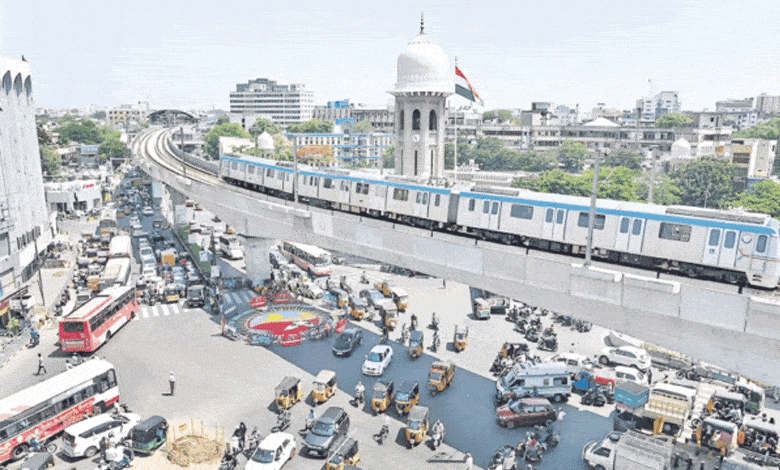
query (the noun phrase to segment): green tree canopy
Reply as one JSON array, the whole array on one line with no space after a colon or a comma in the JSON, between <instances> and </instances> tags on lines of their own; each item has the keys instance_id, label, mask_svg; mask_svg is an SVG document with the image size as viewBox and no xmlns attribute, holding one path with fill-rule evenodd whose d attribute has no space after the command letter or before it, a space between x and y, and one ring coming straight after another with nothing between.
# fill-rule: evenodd
<instances>
[{"instance_id":1,"label":"green tree canopy","mask_svg":"<svg viewBox=\"0 0 780 470\"><path fill-rule=\"evenodd\" d=\"M742 206L751 211L765 213L770 215L775 218L780 218L780 185L771 180L764 180L752 186L752 188L739 194L734 203L735 206Z\"/></svg>"},{"instance_id":2,"label":"green tree canopy","mask_svg":"<svg viewBox=\"0 0 780 470\"><path fill-rule=\"evenodd\" d=\"M537 178L529 181L522 181L515 183L515 186L529 189L540 192L568 195L581 196L586 196L590 194L590 190L584 178L571 175L558 169L541 172Z\"/></svg>"},{"instance_id":3,"label":"green tree canopy","mask_svg":"<svg viewBox=\"0 0 780 470\"><path fill-rule=\"evenodd\" d=\"M62 144L66 144L71 142L75 142L83 144L99 144L102 140L101 134L94 121L83 119L79 121L72 120L54 130L59 133L58 143Z\"/></svg>"},{"instance_id":4,"label":"green tree canopy","mask_svg":"<svg viewBox=\"0 0 780 470\"><path fill-rule=\"evenodd\" d=\"M101 144L98 151L98 155L105 159L124 158L130 158L131 152L127 145L121 142L118 138L114 139L113 138L105 141Z\"/></svg>"},{"instance_id":5,"label":"green tree canopy","mask_svg":"<svg viewBox=\"0 0 780 470\"><path fill-rule=\"evenodd\" d=\"M609 153L606 157L602 157L601 165L605 166L614 167L623 166L635 170L641 170L641 163L644 159L640 153L624 150L620 150L615 152Z\"/></svg>"},{"instance_id":6,"label":"green tree canopy","mask_svg":"<svg viewBox=\"0 0 780 470\"><path fill-rule=\"evenodd\" d=\"M252 135L259 135L264 132L268 132L272 136L280 133L281 130L276 124L269 120L261 118L258 118L249 130Z\"/></svg>"},{"instance_id":7,"label":"green tree canopy","mask_svg":"<svg viewBox=\"0 0 780 470\"><path fill-rule=\"evenodd\" d=\"M689 116L684 115L675 113L669 113L660 117L655 123L655 127L663 128L682 127L687 127L693 125L693 119Z\"/></svg>"},{"instance_id":8,"label":"green tree canopy","mask_svg":"<svg viewBox=\"0 0 780 470\"><path fill-rule=\"evenodd\" d=\"M362 121L355 124L352 128L352 133L357 133L370 134L375 132L374 126L370 122L366 121Z\"/></svg>"},{"instance_id":9,"label":"green tree canopy","mask_svg":"<svg viewBox=\"0 0 780 470\"><path fill-rule=\"evenodd\" d=\"M488 121L496 120L500 123L508 122L512 120L512 115L511 111L504 109L499 109L495 110L487 111L483 113L483 120Z\"/></svg>"},{"instance_id":10,"label":"green tree canopy","mask_svg":"<svg viewBox=\"0 0 780 470\"><path fill-rule=\"evenodd\" d=\"M51 176L60 174L61 164L61 157L48 145L42 145L40 148L40 154L42 165L43 173Z\"/></svg>"},{"instance_id":11,"label":"green tree canopy","mask_svg":"<svg viewBox=\"0 0 780 470\"><path fill-rule=\"evenodd\" d=\"M395 156L394 152L395 150L395 146L390 146L385 152L383 156L383 168L395 168Z\"/></svg>"},{"instance_id":12,"label":"green tree canopy","mask_svg":"<svg viewBox=\"0 0 780 470\"><path fill-rule=\"evenodd\" d=\"M291 124L287 127L287 131L291 133L331 133L333 130L333 124L327 121L322 121L318 119L313 119L303 123L295 123Z\"/></svg>"},{"instance_id":13,"label":"green tree canopy","mask_svg":"<svg viewBox=\"0 0 780 470\"><path fill-rule=\"evenodd\" d=\"M229 121L228 117L224 116L221 116L217 119L216 124L217 125L225 124L229 123Z\"/></svg>"},{"instance_id":14,"label":"green tree canopy","mask_svg":"<svg viewBox=\"0 0 780 470\"><path fill-rule=\"evenodd\" d=\"M750 138L772 140L778 139L780 136L780 118L776 118L767 122L761 123L751 128L738 131L733 134L733 137L738 138Z\"/></svg>"},{"instance_id":15,"label":"green tree canopy","mask_svg":"<svg viewBox=\"0 0 780 470\"><path fill-rule=\"evenodd\" d=\"M582 142L565 141L557 148L557 156L558 160L566 170L574 173L581 171L588 154L586 146Z\"/></svg>"},{"instance_id":16,"label":"green tree canopy","mask_svg":"<svg viewBox=\"0 0 780 470\"><path fill-rule=\"evenodd\" d=\"M224 123L226 124L218 124L207 133L204 138L206 152L214 159L219 158L219 137L223 136L240 137L249 138L249 135L240 125L236 124Z\"/></svg>"},{"instance_id":17,"label":"green tree canopy","mask_svg":"<svg viewBox=\"0 0 780 470\"><path fill-rule=\"evenodd\" d=\"M691 162L675 171L671 176L681 191L681 203L685 205L702 207L717 208L728 207L734 196L733 180L736 169L735 165L722 160L701 160Z\"/></svg>"}]
</instances>

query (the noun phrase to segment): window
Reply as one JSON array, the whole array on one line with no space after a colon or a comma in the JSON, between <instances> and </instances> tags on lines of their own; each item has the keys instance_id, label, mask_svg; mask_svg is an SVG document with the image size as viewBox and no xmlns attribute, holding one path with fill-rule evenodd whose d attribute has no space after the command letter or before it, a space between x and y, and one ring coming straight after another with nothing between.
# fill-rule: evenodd
<instances>
[{"instance_id":1,"label":"window","mask_svg":"<svg viewBox=\"0 0 780 470\"><path fill-rule=\"evenodd\" d=\"M474 211L475 209L475 199L470 199L469 201L469 205L468 210L470 211Z\"/></svg>"},{"instance_id":2,"label":"window","mask_svg":"<svg viewBox=\"0 0 780 470\"><path fill-rule=\"evenodd\" d=\"M510 216L515 218L532 219L533 215L533 206L524 205L516 204L512 204L510 212Z\"/></svg>"},{"instance_id":3,"label":"window","mask_svg":"<svg viewBox=\"0 0 780 470\"><path fill-rule=\"evenodd\" d=\"M661 223L659 231L659 238L677 241L687 242L690 240L691 226L682 224L666 223Z\"/></svg>"},{"instance_id":4,"label":"window","mask_svg":"<svg viewBox=\"0 0 780 470\"><path fill-rule=\"evenodd\" d=\"M710 246L716 246L719 244L720 238L720 230L718 229L711 229L708 244Z\"/></svg>"},{"instance_id":5,"label":"window","mask_svg":"<svg viewBox=\"0 0 780 470\"><path fill-rule=\"evenodd\" d=\"M249 174L254 174L255 172L255 167L250 165L247 170Z\"/></svg>"},{"instance_id":6,"label":"window","mask_svg":"<svg viewBox=\"0 0 780 470\"><path fill-rule=\"evenodd\" d=\"M441 195L436 193L434 201L434 204L437 208L440 204L440 201Z\"/></svg>"},{"instance_id":7,"label":"window","mask_svg":"<svg viewBox=\"0 0 780 470\"><path fill-rule=\"evenodd\" d=\"M422 193L418 191L416 195L416 203L420 204L422 200Z\"/></svg>"},{"instance_id":8,"label":"window","mask_svg":"<svg viewBox=\"0 0 780 470\"><path fill-rule=\"evenodd\" d=\"M407 201L408 199L408 189L394 188L393 197L396 200Z\"/></svg>"},{"instance_id":9,"label":"window","mask_svg":"<svg viewBox=\"0 0 780 470\"><path fill-rule=\"evenodd\" d=\"M610 449L603 447L601 447L594 451L594 455L600 456L603 457L609 457L610 455Z\"/></svg>"},{"instance_id":10,"label":"window","mask_svg":"<svg viewBox=\"0 0 780 470\"><path fill-rule=\"evenodd\" d=\"M622 219L621 217L620 228L620 233L628 233L629 225L630 221L627 217L623 217Z\"/></svg>"},{"instance_id":11,"label":"window","mask_svg":"<svg viewBox=\"0 0 780 470\"><path fill-rule=\"evenodd\" d=\"M10 72L6 72L6 73L3 78L2 84L4 91L5 89L6 94L9 94L12 88L12 83L11 76Z\"/></svg>"},{"instance_id":12,"label":"window","mask_svg":"<svg viewBox=\"0 0 780 470\"><path fill-rule=\"evenodd\" d=\"M492 207L491 213L492 215L496 215L498 212L498 202L493 202Z\"/></svg>"},{"instance_id":13,"label":"window","mask_svg":"<svg viewBox=\"0 0 780 470\"><path fill-rule=\"evenodd\" d=\"M544 378L543 381L543 386L549 386L550 384L550 379L548 378Z\"/></svg>"},{"instance_id":14,"label":"window","mask_svg":"<svg viewBox=\"0 0 780 470\"><path fill-rule=\"evenodd\" d=\"M736 232L732 231L726 232L724 240L724 248L728 249L732 249L735 245L736 236Z\"/></svg>"},{"instance_id":15,"label":"window","mask_svg":"<svg viewBox=\"0 0 780 470\"><path fill-rule=\"evenodd\" d=\"M423 194L422 203L423 205L427 205L428 201L428 193L426 192L424 193Z\"/></svg>"},{"instance_id":16,"label":"window","mask_svg":"<svg viewBox=\"0 0 780 470\"><path fill-rule=\"evenodd\" d=\"M274 175L274 170L270 168L268 168L266 172L266 176L271 177L275 176Z\"/></svg>"},{"instance_id":17,"label":"window","mask_svg":"<svg viewBox=\"0 0 780 470\"><path fill-rule=\"evenodd\" d=\"M331 189L333 185L333 180L330 178L325 178L323 182L323 188L327 189Z\"/></svg>"},{"instance_id":18,"label":"window","mask_svg":"<svg viewBox=\"0 0 780 470\"><path fill-rule=\"evenodd\" d=\"M402 110L400 111L399 122L399 128L400 130L404 130L404 110Z\"/></svg>"},{"instance_id":19,"label":"window","mask_svg":"<svg viewBox=\"0 0 780 470\"><path fill-rule=\"evenodd\" d=\"M360 190L356 190L356 192L362 194L367 195L369 191L369 186L371 186L367 183L363 183L363 185L361 189Z\"/></svg>"},{"instance_id":20,"label":"window","mask_svg":"<svg viewBox=\"0 0 780 470\"><path fill-rule=\"evenodd\" d=\"M553 385L556 386L566 386L568 382L568 378L566 377L558 377L553 379Z\"/></svg>"},{"instance_id":21,"label":"window","mask_svg":"<svg viewBox=\"0 0 780 470\"><path fill-rule=\"evenodd\" d=\"M768 239L766 235L760 235L757 240L756 247L756 252L759 253L764 253L766 250L767 245L767 241Z\"/></svg>"},{"instance_id":22,"label":"window","mask_svg":"<svg viewBox=\"0 0 780 470\"><path fill-rule=\"evenodd\" d=\"M640 219L635 219L633 223L632 230L632 235L641 235L642 231L643 221Z\"/></svg>"},{"instance_id":23,"label":"window","mask_svg":"<svg viewBox=\"0 0 780 470\"><path fill-rule=\"evenodd\" d=\"M412 122L412 130L420 130L420 124L421 114L419 110L415 109L413 113Z\"/></svg>"},{"instance_id":24,"label":"window","mask_svg":"<svg viewBox=\"0 0 780 470\"><path fill-rule=\"evenodd\" d=\"M436 110L431 110L429 116L429 130L432 131L436 131L437 129L437 115L435 111Z\"/></svg>"},{"instance_id":25,"label":"window","mask_svg":"<svg viewBox=\"0 0 780 470\"><path fill-rule=\"evenodd\" d=\"M488 201L484 201L483 206L483 213L485 214L489 213L490 206L490 202Z\"/></svg>"},{"instance_id":26,"label":"window","mask_svg":"<svg viewBox=\"0 0 780 470\"><path fill-rule=\"evenodd\" d=\"M362 191L363 183L358 182L357 184L356 182L355 190L356 194L360 194Z\"/></svg>"},{"instance_id":27,"label":"window","mask_svg":"<svg viewBox=\"0 0 780 470\"><path fill-rule=\"evenodd\" d=\"M238 163L234 161L231 166L232 170L237 170L238 166Z\"/></svg>"},{"instance_id":28,"label":"window","mask_svg":"<svg viewBox=\"0 0 780 470\"><path fill-rule=\"evenodd\" d=\"M279 180L283 180L285 179L285 175L284 172L280 171L277 176Z\"/></svg>"},{"instance_id":29,"label":"window","mask_svg":"<svg viewBox=\"0 0 780 470\"><path fill-rule=\"evenodd\" d=\"M559 224L563 223L564 215L564 211L562 210L558 210L556 217L556 223Z\"/></svg>"},{"instance_id":30,"label":"window","mask_svg":"<svg viewBox=\"0 0 780 470\"><path fill-rule=\"evenodd\" d=\"M596 214L596 216L594 220L594 224L593 228L599 230L604 229L605 221L605 215ZM588 227L589 217L589 213L585 212L580 212L578 222L578 226L583 227Z\"/></svg>"},{"instance_id":31,"label":"window","mask_svg":"<svg viewBox=\"0 0 780 470\"><path fill-rule=\"evenodd\" d=\"M545 221L550 224L553 220L553 209L548 209L546 213Z\"/></svg>"}]
</instances>

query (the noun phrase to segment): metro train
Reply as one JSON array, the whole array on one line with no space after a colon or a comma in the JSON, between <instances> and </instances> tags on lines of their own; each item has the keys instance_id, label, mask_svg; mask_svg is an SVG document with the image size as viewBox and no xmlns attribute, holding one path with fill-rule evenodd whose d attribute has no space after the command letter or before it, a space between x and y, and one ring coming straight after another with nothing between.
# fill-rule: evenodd
<instances>
[{"instance_id":1,"label":"metro train","mask_svg":"<svg viewBox=\"0 0 780 470\"><path fill-rule=\"evenodd\" d=\"M320 207L362 214L429 229L468 233L483 239L502 243L576 255L585 254L590 205L590 198L533 192L528 190L459 183L454 186L435 186L394 177L369 174L341 169L325 169L299 165L298 195L301 202ZM689 276L772 289L777 287L780 276L780 260L778 256L778 221L765 214L717 210L683 206L665 206L599 199L594 221L593 258L650 269L680 272ZM220 177L230 183L281 198L292 199L294 171L289 163L247 156L228 155L221 158Z\"/></svg>"}]
</instances>

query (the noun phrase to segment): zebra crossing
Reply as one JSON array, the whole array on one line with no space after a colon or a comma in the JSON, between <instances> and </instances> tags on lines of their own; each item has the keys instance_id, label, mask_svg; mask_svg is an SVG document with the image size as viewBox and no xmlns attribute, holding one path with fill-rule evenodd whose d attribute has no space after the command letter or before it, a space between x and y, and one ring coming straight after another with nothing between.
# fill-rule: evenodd
<instances>
[{"instance_id":1,"label":"zebra crossing","mask_svg":"<svg viewBox=\"0 0 780 470\"><path fill-rule=\"evenodd\" d=\"M183 301L176 303L158 303L152 306L142 304L139 308L137 319L146 319L161 318L169 316L174 316L182 314L188 314L203 311L199 308L185 308ZM257 294L251 290L245 289L240 291L224 291L221 293L222 301L222 310L227 315L240 313L250 308L250 302Z\"/></svg>"},{"instance_id":2,"label":"zebra crossing","mask_svg":"<svg viewBox=\"0 0 780 470\"><path fill-rule=\"evenodd\" d=\"M136 319L146 319L194 313L202 310L195 308L186 308L180 303L176 303L174 304L156 304L152 306L146 305L141 305Z\"/></svg>"}]
</instances>

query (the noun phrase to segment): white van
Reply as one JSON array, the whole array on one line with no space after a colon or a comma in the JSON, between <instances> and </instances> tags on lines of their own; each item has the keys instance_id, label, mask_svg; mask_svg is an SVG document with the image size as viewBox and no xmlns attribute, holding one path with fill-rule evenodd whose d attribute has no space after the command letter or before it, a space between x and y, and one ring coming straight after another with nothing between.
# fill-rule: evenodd
<instances>
[{"instance_id":1,"label":"white van","mask_svg":"<svg viewBox=\"0 0 780 470\"><path fill-rule=\"evenodd\" d=\"M530 396L537 396L549 398L553 403L560 403L568 400L571 394L571 388L570 375L564 362L551 362L535 364L531 362L517 362L509 373L496 380L496 398L500 403L509 399Z\"/></svg>"},{"instance_id":2,"label":"white van","mask_svg":"<svg viewBox=\"0 0 780 470\"><path fill-rule=\"evenodd\" d=\"M105 413L79 422L65 429L63 436L63 450L65 454L72 458L85 457L90 458L97 454L100 448L100 442L103 437L107 437L111 443L117 444L127 437L134 426L139 423L141 419L139 415L131 413L114 414L110 413Z\"/></svg>"},{"instance_id":3,"label":"white van","mask_svg":"<svg viewBox=\"0 0 780 470\"><path fill-rule=\"evenodd\" d=\"M585 369L589 370L593 368L593 361L588 357L583 355L569 352L571 353L563 353L557 354L550 359L551 362L557 362L565 364L567 370L572 376Z\"/></svg>"}]
</instances>

